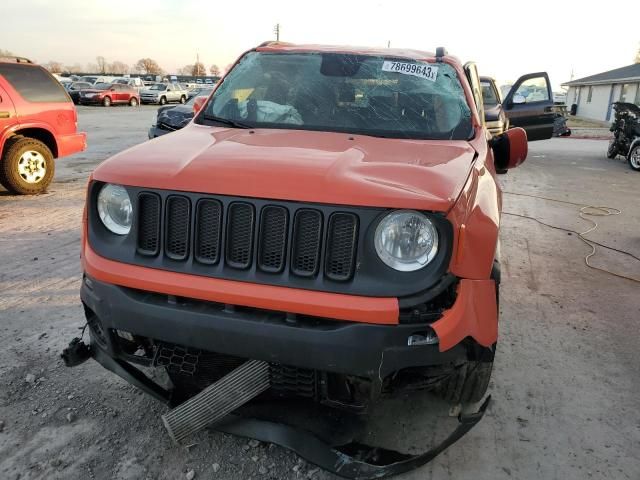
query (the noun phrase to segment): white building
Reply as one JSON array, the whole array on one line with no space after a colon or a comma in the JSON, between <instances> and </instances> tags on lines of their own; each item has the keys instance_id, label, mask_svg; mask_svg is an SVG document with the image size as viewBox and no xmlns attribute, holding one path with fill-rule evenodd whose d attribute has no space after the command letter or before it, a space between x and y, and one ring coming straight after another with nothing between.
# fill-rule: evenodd
<instances>
[{"instance_id":1,"label":"white building","mask_svg":"<svg viewBox=\"0 0 640 480\"><path fill-rule=\"evenodd\" d=\"M612 114L612 104L618 101L622 102L633 103L640 106L640 63L627 66L561 84L568 88L566 103L570 108L573 104L577 105L576 115L585 118L602 121L610 121Z\"/></svg>"}]
</instances>

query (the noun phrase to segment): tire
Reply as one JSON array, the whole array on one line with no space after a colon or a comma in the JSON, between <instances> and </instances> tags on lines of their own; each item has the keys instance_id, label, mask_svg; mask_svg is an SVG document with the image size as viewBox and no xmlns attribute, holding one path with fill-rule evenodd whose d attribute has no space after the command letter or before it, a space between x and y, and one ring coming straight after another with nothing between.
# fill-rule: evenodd
<instances>
[{"instance_id":1,"label":"tire","mask_svg":"<svg viewBox=\"0 0 640 480\"><path fill-rule=\"evenodd\" d=\"M181 96L180 101L181 104L184 104L186 102L186 98L183 94L183 96Z\"/></svg>"},{"instance_id":2,"label":"tire","mask_svg":"<svg viewBox=\"0 0 640 480\"><path fill-rule=\"evenodd\" d=\"M54 177L55 164L52 152L43 142L35 139L21 136L15 136L8 140L0 164L0 183L11 192L17 194L28 195L44 193Z\"/></svg>"},{"instance_id":3,"label":"tire","mask_svg":"<svg viewBox=\"0 0 640 480\"><path fill-rule=\"evenodd\" d=\"M607 152L607 158L611 159L615 159L618 154L618 150L617 145L615 140L610 140Z\"/></svg>"},{"instance_id":4,"label":"tire","mask_svg":"<svg viewBox=\"0 0 640 480\"><path fill-rule=\"evenodd\" d=\"M629 165L632 170L636 171L640 171L640 144L639 144L631 148L633 149L629 152L628 159Z\"/></svg>"},{"instance_id":5,"label":"tire","mask_svg":"<svg viewBox=\"0 0 640 480\"><path fill-rule=\"evenodd\" d=\"M164 96L162 96L159 101L159 104L162 105L166 105L167 101L166 97Z\"/></svg>"},{"instance_id":6,"label":"tire","mask_svg":"<svg viewBox=\"0 0 640 480\"><path fill-rule=\"evenodd\" d=\"M133 107L135 107L139 105L139 103L136 97L132 97L129 102L129 105Z\"/></svg>"},{"instance_id":7,"label":"tire","mask_svg":"<svg viewBox=\"0 0 640 480\"><path fill-rule=\"evenodd\" d=\"M112 103L111 97L105 96L102 103L104 107L110 107Z\"/></svg>"},{"instance_id":8,"label":"tire","mask_svg":"<svg viewBox=\"0 0 640 480\"><path fill-rule=\"evenodd\" d=\"M483 398L487 391L492 373L493 361L468 361L440 382L436 388L434 393L449 403L453 405L479 402Z\"/></svg>"}]
</instances>

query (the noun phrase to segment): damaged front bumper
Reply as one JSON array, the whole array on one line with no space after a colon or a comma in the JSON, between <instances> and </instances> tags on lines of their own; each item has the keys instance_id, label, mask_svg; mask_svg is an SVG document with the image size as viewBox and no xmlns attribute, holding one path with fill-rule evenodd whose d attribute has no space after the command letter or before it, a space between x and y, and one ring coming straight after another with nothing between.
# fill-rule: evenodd
<instances>
[{"instance_id":1,"label":"damaged front bumper","mask_svg":"<svg viewBox=\"0 0 640 480\"><path fill-rule=\"evenodd\" d=\"M429 323L419 324L383 325L331 320L193 300L135 290L98 281L85 276L81 290L81 298L89 315L95 316L104 332L103 347L109 355L123 358L118 332L211 352L307 369L381 380L393 373L407 368L459 363L467 359L467 348L461 343L441 352L437 343L429 344L411 343L411 338L427 338L431 328Z\"/></svg>"},{"instance_id":2,"label":"damaged front bumper","mask_svg":"<svg viewBox=\"0 0 640 480\"><path fill-rule=\"evenodd\" d=\"M270 399L287 395L312 397L329 406L347 406L348 399L334 397L331 378L363 379L368 385L364 396L374 397L383 391L386 380L415 369L461 364L469 358L470 350L483 347L468 338L442 352L437 344L411 344L410 338L427 338L433 324L379 325L283 314L257 309L198 301L136 290L102 282L84 276L81 292L92 340L89 353L101 365L158 400L172 407L182 404L189 397L210 389L249 359L267 361ZM392 476L424 465L459 439L481 420L489 403L488 397L476 413L459 415L457 428L439 445L421 454L412 455L362 444L353 440L346 444L334 444L300 428L263 418L255 418L242 412L225 416L211 427L217 430L277 444L297 453L308 461L345 478L364 480ZM460 328L460 318L473 297L461 290L448 322L438 325L438 330L444 333L449 325L448 339ZM197 388L185 396L177 382L195 378L213 364L225 366L225 373L204 379L205 384L183 383ZM165 366L173 384L171 389L159 384L136 367L136 363L146 366ZM88 355L85 347L75 339L63 356L70 367ZM315 384L305 383L308 373Z\"/></svg>"}]
</instances>

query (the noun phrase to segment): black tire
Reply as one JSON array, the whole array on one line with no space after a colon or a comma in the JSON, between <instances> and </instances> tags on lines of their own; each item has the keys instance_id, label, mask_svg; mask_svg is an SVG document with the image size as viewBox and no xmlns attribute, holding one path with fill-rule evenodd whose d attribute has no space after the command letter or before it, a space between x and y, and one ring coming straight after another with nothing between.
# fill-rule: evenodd
<instances>
[{"instance_id":1,"label":"black tire","mask_svg":"<svg viewBox=\"0 0 640 480\"><path fill-rule=\"evenodd\" d=\"M180 101L181 105L182 104L186 103L186 96L182 95L184 96L181 96Z\"/></svg>"},{"instance_id":2,"label":"black tire","mask_svg":"<svg viewBox=\"0 0 640 480\"><path fill-rule=\"evenodd\" d=\"M167 101L166 97L164 96L162 96L159 101L159 104L162 105L166 105Z\"/></svg>"},{"instance_id":3,"label":"black tire","mask_svg":"<svg viewBox=\"0 0 640 480\"><path fill-rule=\"evenodd\" d=\"M449 403L453 405L479 402L485 395L487 391L492 373L493 361L469 361L458 368L446 378L441 381L435 389L435 393Z\"/></svg>"},{"instance_id":4,"label":"black tire","mask_svg":"<svg viewBox=\"0 0 640 480\"><path fill-rule=\"evenodd\" d=\"M640 171L640 144L633 147L629 153L628 158L629 165L632 170L636 171Z\"/></svg>"},{"instance_id":5,"label":"black tire","mask_svg":"<svg viewBox=\"0 0 640 480\"><path fill-rule=\"evenodd\" d=\"M16 136L9 139L5 145L4 152L0 164L0 182L6 189L15 194L28 195L44 193L54 177L55 168L55 164L53 155L49 148L41 141L31 138L20 136ZM34 162L41 163L44 169L43 173L40 177L35 176L30 180L22 175L21 170L24 166L25 158L22 157L30 152L33 152Z\"/></svg>"},{"instance_id":6,"label":"black tire","mask_svg":"<svg viewBox=\"0 0 640 480\"><path fill-rule=\"evenodd\" d=\"M133 107L135 107L139 105L139 103L136 97L132 97L129 102L129 105Z\"/></svg>"},{"instance_id":7,"label":"black tire","mask_svg":"<svg viewBox=\"0 0 640 480\"><path fill-rule=\"evenodd\" d=\"M106 96L104 98L102 103L104 107L109 107L112 105L112 101L110 97Z\"/></svg>"},{"instance_id":8,"label":"black tire","mask_svg":"<svg viewBox=\"0 0 640 480\"><path fill-rule=\"evenodd\" d=\"M610 141L607 152L607 158L611 159L615 159L618 154L618 150L617 145L615 140L610 140Z\"/></svg>"}]
</instances>

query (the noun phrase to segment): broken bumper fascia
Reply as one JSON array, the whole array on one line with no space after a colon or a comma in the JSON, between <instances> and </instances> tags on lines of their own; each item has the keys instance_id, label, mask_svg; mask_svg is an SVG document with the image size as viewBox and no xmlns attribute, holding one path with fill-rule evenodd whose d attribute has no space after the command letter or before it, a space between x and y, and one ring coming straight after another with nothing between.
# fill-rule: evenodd
<instances>
[{"instance_id":1,"label":"broken bumper fascia","mask_svg":"<svg viewBox=\"0 0 640 480\"><path fill-rule=\"evenodd\" d=\"M171 301L171 297L139 291L98 281L85 276L81 289L81 300L96 315L107 335L106 354L117 358L119 353L114 337L116 329L147 338L213 352L298 367L381 380L390 374L403 368L461 363L467 359L467 348L460 343L441 353L438 344L407 345L410 336L423 333L430 328L430 324L382 325L340 321L298 321L291 323L267 311L251 309L221 309L216 305L205 302L184 303Z\"/></svg>"}]
</instances>

